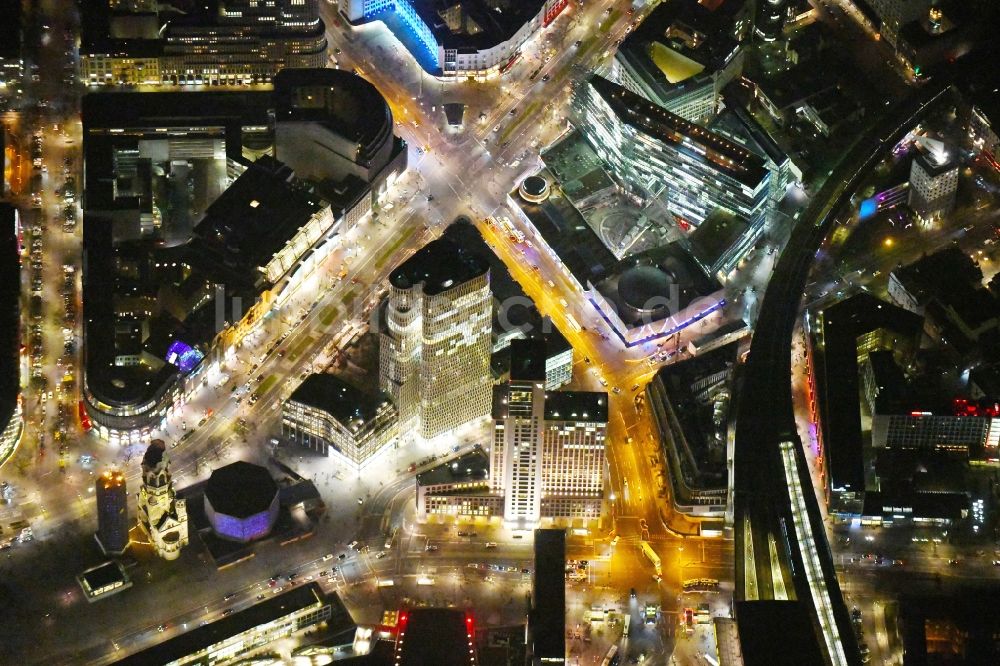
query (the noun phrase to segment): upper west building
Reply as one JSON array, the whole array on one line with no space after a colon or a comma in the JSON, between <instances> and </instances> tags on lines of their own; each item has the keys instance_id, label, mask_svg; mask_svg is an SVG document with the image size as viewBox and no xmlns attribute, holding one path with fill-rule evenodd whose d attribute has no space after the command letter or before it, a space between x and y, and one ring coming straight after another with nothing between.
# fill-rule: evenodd
<instances>
[{"instance_id":1,"label":"upper west building","mask_svg":"<svg viewBox=\"0 0 1000 666\"><path fill-rule=\"evenodd\" d=\"M170 85L183 84L232 85L270 82L279 70L288 67L321 67L326 64L327 48L324 25L319 16L319 0L207 0L203 2L148 3L111 0L90 0L84 9L80 52L82 81L91 85Z\"/></svg>"},{"instance_id":2,"label":"upper west building","mask_svg":"<svg viewBox=\"0 0 1000 666\"><path fill-rule=\"evenodd\" d=\"M708 4L690 0L677 0L659 5L632 34L627 37L617 51L611 69L611 80L688 121L705 122L718 112L722 103L722 89L742 72L745 54L739 42L746 34L750 21L748 11L750 4L740 0Z\"/></svg>"},{"instance_id":3,"label":"upper west building","mask_svg":"<svg viewBox=\"0 0 1000 666\"><path fill-rule=\"evenodd\" d=\"M489 414L491 385L490 366L492 323L492 302L489 267L485 260L444 236L430 243L393 270L389 277L389 290L384 326L380 336L380 389L389 396L399 413L400 432L406 432L416 426L421 436L429 439Z\"/></svg>"},{"instance_id":4,"label":"upper west building","mask_svg":"<svg viewBox=\"0 0 1000 666\"><path fill-rule=\"evenodd\" d=\"M340 13L353 23L382 20L392 29L422 67L432 74L451 77L468 76L482 77L502 73L519 58L521 47L541 28L547 27L568 4L570 0L339 0Z\"/></svg>"},{"instance_id":5,"label":"upper west building","mask_svg":"<svg viewBox=\"0 0 1000 666\"><path fill-rule=\"evenodd\" d=\"M598 76L592 76L576 93L575 108L583 132L594 149L609 165L614 173L628 188L647 196L662 196L678 224L697 227L717 208L722 208L747 220L758 235L776 206L771 188L776 186L764 158L718 134L676 115L623 87Z\"/></svg>"}]
</instances>

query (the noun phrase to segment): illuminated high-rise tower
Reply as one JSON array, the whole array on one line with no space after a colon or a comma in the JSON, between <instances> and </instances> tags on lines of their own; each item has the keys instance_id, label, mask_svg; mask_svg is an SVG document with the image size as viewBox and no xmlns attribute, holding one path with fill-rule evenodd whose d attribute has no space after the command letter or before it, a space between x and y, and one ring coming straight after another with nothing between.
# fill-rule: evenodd
<instances>
[{"instance_id":1,"label":"illuminated high-rise tower","mask_svg":"<svg viewBox=\"0 0 1000 666\"><path fill-rule=\"evenodd\" d=\"M423 438L430 439L489 413L491 391L490 364L492 321L492 297L489 285L489 267L481 258L468 252L449 239L441 238L428 244L391 272L386 322L380 341L380 388L391 398L399 413L401 434L417 427Z\"/></svg>"}]
</instances>

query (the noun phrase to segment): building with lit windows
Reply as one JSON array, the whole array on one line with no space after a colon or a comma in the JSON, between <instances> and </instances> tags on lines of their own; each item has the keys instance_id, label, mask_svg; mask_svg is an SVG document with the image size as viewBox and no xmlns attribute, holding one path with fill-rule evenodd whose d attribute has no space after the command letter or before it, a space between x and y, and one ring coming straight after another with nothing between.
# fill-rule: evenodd
<instances>
[{"instance_id":1,"label":"building with lit windows","mask_svg":"<svg viewBox=\"0 0 1000 666\"><path fill-rule=\"evenodd\" d=\"M21 387L20 303L18 289L7 288L0 295L0 467L9 459L22 439L24 427ZM17 210L13 205L3 202L0 207L0 276L7 285L20 285L19 219Z\"/></svg>"},{"instance_id":2,"label":"building with lit windows","mask_svg":"<svg viewBox=\"0 0 1000 666\"><path fill-rule=\"evenodd\" d=\"M130 523L128 517L127 494L125 475L119 470L107 470L97 478L95 484L95 494L98 516L98 528L95 538L104 553L110 555L122 555L128 547Z\"/></svg>"},{"instance_id":3,"label":"building with lit windows","mask_svg":"<svg viewBox=\"0 0 1000 666\"><path fill-rule=\"evenodd\" d=\"M615 54L609 78L616 83L690 122L704 123L718 112L722 103L722 89L741 74L745 54L739 42L750 24L749 8L751 4L740 0L732 0L712 5L690 0L682 0L659 4L623 42Z\"/></svg>"},{"instance_id":4,"label":"building with lit windows","mask_svg":"<svg viewBox=\"0 0 1000 666\"><path fill-rule=\"evenodd\" d=\"M0 28L0 99L15 97L20 93L24 75L24 62L22 52L23 39L22 30L22 0L1 0L0 5L0 13L4 18Z\"/></svg>"},{"instance_id":5,"label":"building with lit windows","mask_svg":"<svg viewBox=\"0 0 1000 666\"><path fill-rule=\"evenodd\" d=\"M598 519L602 511L606 473L605 441L608 415L607 394L602 392L546 392L544 388L545 376L545 348L543 342L535 340L516 340L511 342L511 369L509 382L494 389L493 402L494 434L491 456L491 486L493 493L504 495L504 523L520 527L537 525L542 518L585 521Z\"/></svg>"},{"instance_id":6,"label":"building with lit windows","mask_svg":"<svg viewBox=\"0 0 1000 666\"><path fill-rule=\"evenodd\" d=\"M730 140L670 112L625 88L598 76L593 76L575 92L574 109L579 127L594 150L609 166L613 174L629 189L645 197L662 197L678 224L696 227L702 223L714 209L721 208L746 219L758 235L773 213L775 201L771 191L773 184L764 159Z\"/></svg>"},{"instance_id":7,"label":"building with lit windows","mask_svg":"<svg viewBox=\"0 0 1000 666\"><path fill-rule=\"evenodd\" d=\"M898 43L901 29L909 23L927 14L932 6L940 4L940 0L851 0L873 21L874 27L878 29L885 40L894 46Z\"/></svg>"},{"instance_id":8,"label":"building with lit windows","mask_svg":"<svg viewBox=\"0 0 1000 666\"><path fill-rule=\"evenodd\" d=\"M149 7L138 7L109 2L91 2L82 14L83 21L80 53L82 81L90 85L238 85L270 82L278 71L287 67L325 67L327 55L325 27L319 16L319 0L213 0L209 2L186 5L187 11L180 12L167 3Z\"/></svg>"},{"instance_id":9,"label":"building with lit windows","mask_svg":"<svg viewBox=\"0 0 1000 666\"><path fill-rule=\"evenodd\" d=\"M787 16L789 0L759 0L755 25L755 33L766 42L771 42L781 38Z\"/></svg>"},{"instance_id":10,"label":"building with lit windows","mask_svg":"<svg viewBox=\"0 0 1000 666\"><path fill-rule=\"evenodd\" d=\"M398 441L399 425L396 409L385 394L369 394L331 374L311 374L297 387L282 407L282 435L286 440L326 456L332 455L351 466L359 469L385 448L393 445Z\"/></svg>"},{"instance_id":11,"label":"building with lit windows","mask_svg":"<svg viewBox=\"0 0 1000 666\"><path fill-rule=\"evenodd\" d=\"M860 516L866 489L861 403L863 392L863 364L872 352L889 351L902 365L908 363L918 348L923 332L923 317L862 292L809 316L807 324L807 377L811 419L816 425L817 454L823 462L826 501L830 512L846 516Z\"/></svg>"},{"instance_id":12,"label":"building with lit windows","mask_svg":"<svg viewBox=\"0 0 1000 666\"><path fill-rule=\"evenodd\" d=\"M912 162L909 181L910 185L908 203L915 213L925 221L939 218L951 211L954 207L957 189L959 165L943 154L928 153L919 155Z\"/></svg>"},{"instance_id":13,"label":"building with lit windows","mask_svg":"<svg viewBox=\"0 0 1000 666\"><path fill-rule=\"evenodd\" d=\"M480 257L443 236L420 249L390 273L385 325L380 335L379 386L389 396L399 413L400 433L416 432L427 440L489 414L491 382L489 365L492 327L492 299L488 264Z\"/></svg>"},{"instance_id":14,"label":"building with lit windows","mask_svg":"<svg viewBox=\"0 0 1000 666\"><path fill-rule=\"evenodd\" d=\"M140 442L180 409L211 372L225 373L242 338L262 325L267 313L280 313L298 289L318 275L317 269L337 244L339 235L367 219L376 200L405 166L406 147L390 133L361 137L353 120L336 104L291 117L302 132L309 123L321 126L320 136L338 136L338 122L346 123L340 132L380 156L377 169L351 171L350 165L376 164L360 153L345 148L343 155L311 156L307 161L314 179L305 179L269 155L275 151L300 160L301 153L281 149L301 139L297 134L277 138L274 111L305 90L339 91L340 106L370 111L380 128L393 126L385 101L354 74L329 70L293 70L274 91L227 91L88 94L83 101L84 155L84 345L83 402L98 435L112 441Z\"/></svg>"},{"instance_id":15,"label":"building with lit windows","mask_svg":"<svg viewBox=\"0 0 1000 666\"><path fill-rule=\"evenodd\" d=\"M325 624L335 646L350 646L358 628L336 594L326 595L317 583L311 582L290 589L216 621L203 625L115 662L121 666L147 666L151 664L166 666L179 666L230 663L266 650L275 641L293 636Z\"/></svg>"},{"instance_id":16,"label":"building with lit windows","mask_svg":"<svg viewBox=\"0 0 1000 666\"><path fill-rule=\"evenodd\" d=\"M179 557L181 549L189 543L186 500L176 498L172 477L169 467L169 458L163 440L154 440L147 449L141 462L142 482L138 496L138 504L137 508L139 525L149 539L156 553L164 559L173 560Z\"/></svg>"},{"instance_id":17,"label":"building with lit windows","mask_svg":"<svg viewBox=\"0 0 1000 666\"><path fill-rule=\"evenodd\" d=\"M352 23L383 20L410 50L417 62L431 74L449 77L481 77L502 73L520 57L520 49L538 30L547 27L568 4L570 0L339 0L340 13Z\"/></svg>"},{"instance_id":18,"label":"building with lit windows","mask_svg":"<svg viewBox=\"0 0 1000 666\"><path fill-rule=\"evenodd\" d=\"M472 451L445 462L417 475L416 479L417 497L416 515L419 521L453 519L464 521L485 520L502 515L504 497L499 494L492 493L489 480L490 460L486 452L477 445Z\"/></svg>"}]
</instances>

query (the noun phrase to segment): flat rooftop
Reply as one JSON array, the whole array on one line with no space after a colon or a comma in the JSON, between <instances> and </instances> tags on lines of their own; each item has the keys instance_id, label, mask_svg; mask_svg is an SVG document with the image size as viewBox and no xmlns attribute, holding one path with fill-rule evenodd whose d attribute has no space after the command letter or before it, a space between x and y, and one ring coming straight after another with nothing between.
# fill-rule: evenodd
<instances>
[{"instance_id":1,"label":"flat rooftop","mask_svg":"<svg viewBox=\"0 0 1000 666\"><path fill-rule=\"evenodd\" d=\"M562 421L593 422L607 423L608 419L608 393L601 391L594 392L580 391L553 391L545 393L545 403L544 416L545 420Z\"/></svg>"},{"instance_id":2,"label":"flat rooftop","mask_svg":"<svg viewBox=\"0 0 1000 666\"><path fill-rule=\"evenodd\" d=\"M361 390L333 374L310 374L294 391L288 399L323 411L329 414L346 427L355 432L361 429L364 424L374 419L380 409L388 402L388 398L381 394L372 394Z\"/></svg>"},{"instance_id":3,"label":"flat rooftop","mask_svg":"<svg viewBox=\"0 0 1000 666\"><path fill-rule=\"evenodd\" d=\"M0 428L5 427L10 420L17 406L17 401L20 390L20 263L18 255L18 240L15 222L17 211L15 207L8 203L0 203L0 286L0 358Z\"/></svg>"},{"instance_id":4,"label":"flat rooftop","mask_svg":"<svg viewBox=\"0 0 1000 666\"><path fill-rule=\"evenodd\" d=\"M423 285L422 290L425 295L435 295L488 273L489 265L485 260L447 237L443 236L426 245L392 271L389 277L390 284L398 289L410 289L419 284Z\"/></svg>"},{"instance_id":5,"label":"flat rooftop","mask_svg":"<svg viewBox=\"0 0 1000 666\"><path fill-rule=\"evenodd\" d=\"M445 462L417 475L416 479L419 486L426 486L450 483L460 483L484 480L488 478L490 466L489 457L481 447L476 446L473 450L456 458Z\"/></svg>"},{"instance_id":6,"label":"flat rooftop","mask_svg":"<svg viewBox=\"0 0 1000 666\"><path fill-rule=\"evenodd\" d=\"M534 552L535 562L532 585L532 607L529 613L528 633L531 643L531 649L535 659L564 659L566 652L566 596L565 592L566 532L561 529L537 529L534 533Z\"/></svg>"},{"instance_id":7,"label":"flat rooftop","mask_svg":"<svg viewBox=\"0 0 1000 666\"><path fill-rule=\"evenodd\" d=\"M333 614L330 623L331 627L349 625L353 626L354 622L336 594L326 597L317 583L312 582L264 600L244 610L206 625L197 628L115 662L123 666L149 666L153 664L165 664L197 652L235 636L300 611L308 609L318 610L325 605L333 606Z\"/></svg>"},{"instance_id":8,"label":"flat rooftop","mask_svg":"<svg viewBox=\"0 0 1000 666\"><path fill-rule=\"evenodd\" d=\"M408 0L433 33L437 42L446 49L479 50L492 47L513 37L522 26L536 16L545 4L544 0ZM447 11L450 20L441 17Z\"/></svg>"},{"instance_id":9,"label":"flat rooftop","mask_svg":"<svg viewBox=\"0 0 1000 666\"><path fill-rule=\"evenodd\" d=\"M397 637L394 664L400 666L468 666L475 664L475 652L470 650L470 643L474 643L474 628L472 616L461 610L446 608L417 608L400 611L400 622L397 626L400 633ZM471 631L473 638L468 637Z\"/></svg>"},{"instance_id":10,"label":"flat rooftop","mask_svg":"<svg viewBox=\"0 0 1000 666\"><path fill-rule=\"evenodd\" d=\"M621 86L596 75L589 78L588 84L610 107L620 120L653 139L671 145L692 157L712 166L716 170L751 188L756 187L767 175L765 164L761 157L716 133L688 121L670 112Z\"/></svg>"},{"instance_id":11,"label":"flat rooftop","mask_svg":"<svg viewBox=\"0 0 1000 666\"><path fill-rule=\"evenodd\" d=\"M813 611L802 601L783 601L762 600L758 601L736 601L735 614L744 666L801 666L805 664L825 664L824 652L817 640L817 632L813 626L811 618Z\"/></svg>"}]
</instances>

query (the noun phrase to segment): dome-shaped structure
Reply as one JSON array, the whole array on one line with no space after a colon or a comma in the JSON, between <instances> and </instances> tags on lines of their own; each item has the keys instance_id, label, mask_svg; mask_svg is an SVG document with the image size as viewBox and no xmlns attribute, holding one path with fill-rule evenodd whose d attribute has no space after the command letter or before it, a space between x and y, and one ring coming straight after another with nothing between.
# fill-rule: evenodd
<instances>
[{"instance_id":1,"label":"dome-shaped structure","mask_svg":"<svg viewBox=\"0 0 1000 666\"><path fill-rule=\"evenodd\" d=\"M205 513L216 535L230 540L246 542L261 538L269 534L277 519L279 506L277 485L266 468L240 460L213 471L205 487Z\"/></svg>"},{"instance_id":2,"label":"dome-shaped structure","mask_svg":"<svg viewBox=\"0 0 1000 666\"><path fill-rule=\"evenodd\" d=\"M540 203L547 199L550 193L550 188L546 179L541 176L535 175L527 177L523 180L519 188L519 194L522 199L531 203Z\"/></svg>"},{"instance_id":3,"label":"dome-shaped structure","mask_svg":"<svg viewBox=\"0 0 1000 666\"><path fill-rule=\"evenodd\" d=\"M668 309L671 288L676 284L676 278L669 272L659 267L650 265L638 265L627 269L620 277L618 283L618 290L621 300L624 304L638 312L653 313Z\"/></svg>"}]
</instances>

